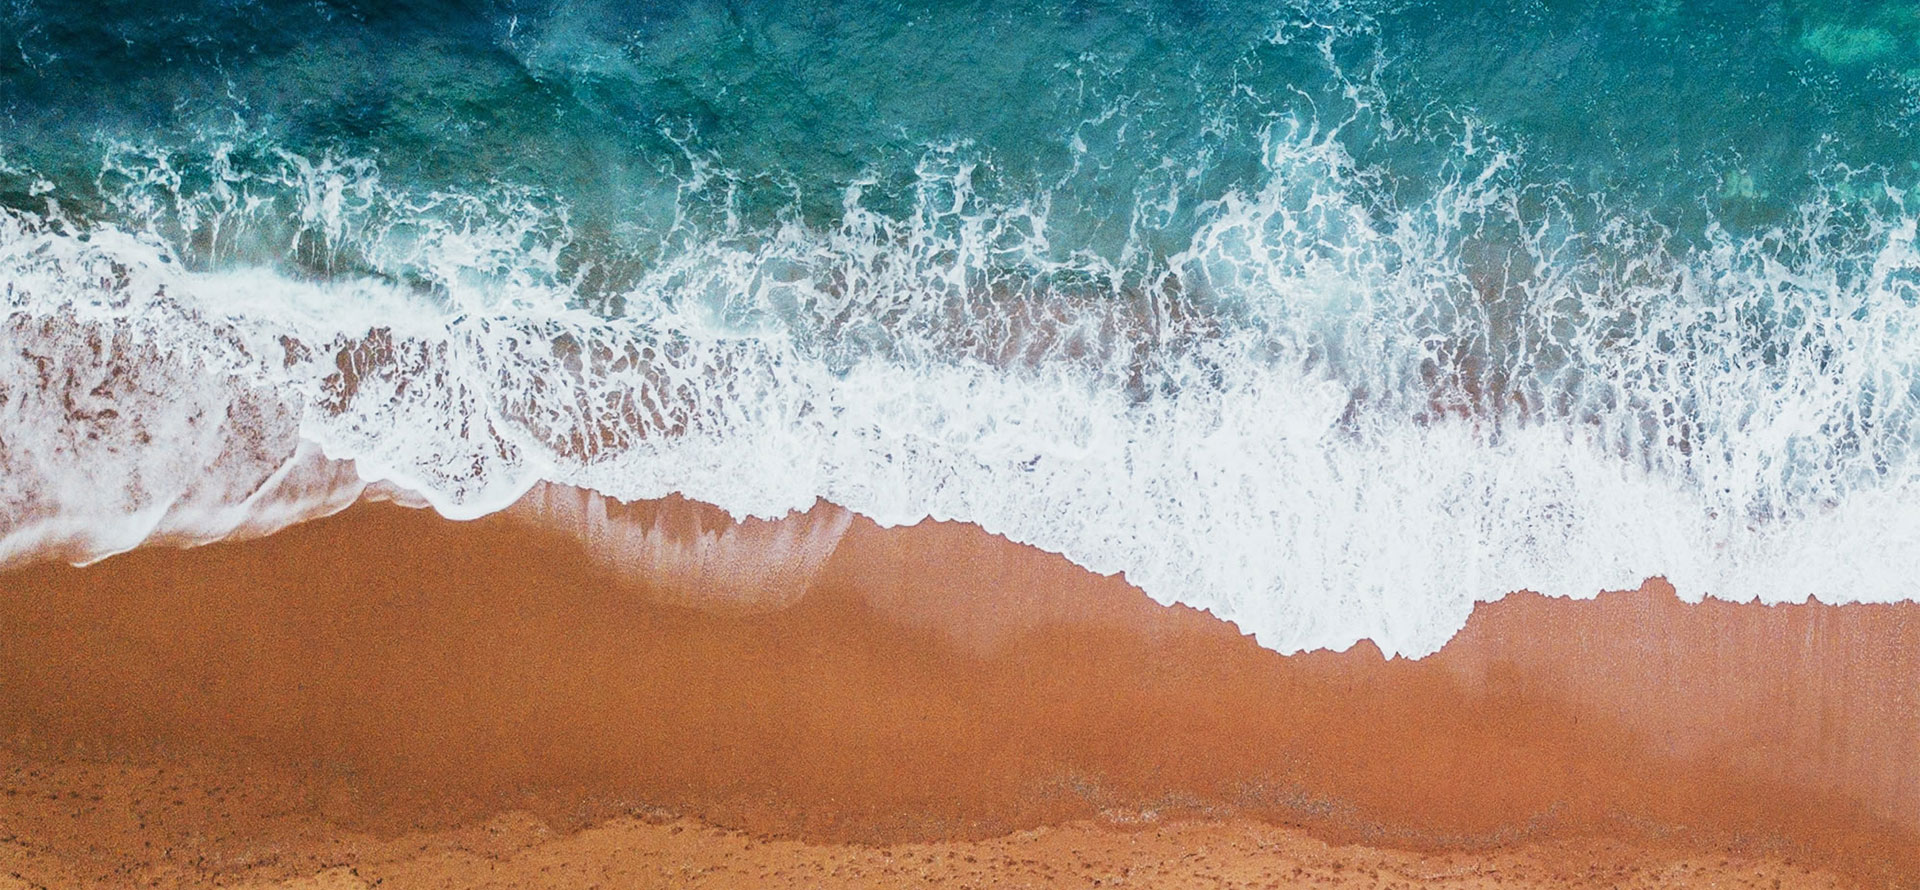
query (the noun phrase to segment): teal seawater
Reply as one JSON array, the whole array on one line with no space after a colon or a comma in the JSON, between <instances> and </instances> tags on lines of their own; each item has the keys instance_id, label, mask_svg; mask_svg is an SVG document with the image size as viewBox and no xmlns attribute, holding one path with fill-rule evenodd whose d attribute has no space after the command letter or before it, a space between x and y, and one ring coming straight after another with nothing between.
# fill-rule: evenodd
<instances>
[{"instance_id":1,"label":"teal seawater","mask_svg":"<svg viewBox=\"0 0 1920 890\"><path fill-rule=\"evenodd\" d=\"M635 498L680 490L740 513L773 514L825 497L887 522L965 518L1236 619L1283 650L1374 639L1388 652L1433 650L1478 598L1525 587L1580 595L1666 573L1685 592L1795 600L1834 586L1866 599L1908 598L1919 541L1920 254L1909 193L1920 181L1920 8L1898 3L1758 2L614 2L12 2L0 7L0 259L9 350L1 359L0 562L44 546L95 557L165 531L215 538L315 450L460 516L496 510L542 478ZM129 483L96 491L78 482L105 465Z\"/></svg>"},{"instance_id":2,"label":"teal seawater","mask_svg":"<svg viewBox=\"0 0 1920 890\"><path fill-rule=\"evenodd\" d=\"M337 3L187 2L168 5L18 1L0 13L0 111L11 174L0 186L6 205L39 209L32 182L44 176L72 210L104 214L99 158L115 142L175 155L185 177L219 140L377 162L387 182L415 189L460 189L495 180L540 189L569 205L594 248L644 262L694 164L706 161L738 178L737 205L756 220L793 212L824 225L840 212L845 186L863 180L871 208L904 211L928 150L943 147L983 165L975 183L998 201L1049 194L1054 249L1117 254L1132 234L1163 259L1185 246L1195 206L1260 180L1261 134L1278 119L1340 129L1337 141L1404 206L1460 169L1457 150L1469 127L1522 153L1521 182L1692 232L1711 221L1748 230L1774 223L1839 180L1867 175L1905 189L1916 180L1920 16L1904 4L1613 2L1390 3L929 3L791 2ZM1181 209L1140 220L1139 202L1178 195Z\"/></svg>"}]
</instances>

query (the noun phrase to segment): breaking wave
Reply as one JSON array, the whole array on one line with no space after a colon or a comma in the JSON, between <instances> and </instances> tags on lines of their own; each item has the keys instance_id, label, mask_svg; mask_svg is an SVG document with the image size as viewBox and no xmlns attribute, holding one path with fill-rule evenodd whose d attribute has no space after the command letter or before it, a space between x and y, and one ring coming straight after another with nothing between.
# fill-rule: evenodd
<instances>
[{"instance_id":1,"label":"breaking wave","mask_svg":"<svg viewBox=\"0 0 1920 890\"><path fill-rule=\"evenodd\" d=\"M1582 597L1663 574L1685 595L1778 601L1910 599L1920 539L1920 253L1906 193L1881 169L1830 165L1805 197L1758 224L1705 215L1677 223L1558 178L1471 114L1446 109L1397 118L1376 79L1342 74L1341 31L1312 23L1267 34L1265 46L1302 42L1327 73L1312 101L1217 121L1219 142L1134 168L1111 204L1090 214L1084 171L1118 156L1133 110L1118 99L1063 136L1064 174L1044 181L1011 172L1006 152L965 140L918 145L907 169L848 177L823 211L811 185L769 206L764 170L734 168L669 122L660 132L675 158L652 193L625 196L648 222L619 227L579 195L499 178L456 188L392 176L387 157L295 148L244 122L171 143L105 138L86 177L0 159L0 281L0 563L52 556L84 562L149 542L193 543L269 531L370 496L397 498L464 519L507 509L540 485L576 486L629 502L681 494L745 519L815 510L800 526L711 532L694 545L667 540L665 520L610 525L589 501L520 507L598 524L610 558L680 578L690 600L722 563L757 590L818 569L849 520L822 500L886 524L961 519L1231 620L1281 652L1375 641L1387 654L1426 655L1463 626L1474 602L1522 589ZM1384 144L1421 159L1418 185L1376 157ZM1219 178L1228 144L1246 147L1251 173Z\"/></svg>"}]
</instances>

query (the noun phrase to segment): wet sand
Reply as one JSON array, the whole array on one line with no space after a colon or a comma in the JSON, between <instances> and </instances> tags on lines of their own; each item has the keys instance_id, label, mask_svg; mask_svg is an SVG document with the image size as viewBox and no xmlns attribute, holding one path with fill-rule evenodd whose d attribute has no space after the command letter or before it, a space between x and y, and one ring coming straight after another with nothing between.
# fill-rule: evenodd
<instances>
[{"instance_id":1,"label":"wet sand","mask_svg":"<svg viewBox=\"0 0 1920 890\"><path fill-rule=\"evenodd\" d=\"M864 887L930 879L877 871L909 850L948 863L955 887L1030 861L1051 869L1035 886L1077 886L1150 867L1163 887L1210 868L1252 887L1336 879L1367 887L1445 874L1527 883L1766 886L1920 886L1920 607L1683 603L1661 582L1583 602L1520 594L1483 607L1439 655L1386 661L1370 649L1280 657L1203 612L1160 606L1126 584L958 524L887 530L815 511L824 539L749 527L729 547L830 547L800 578L728 570L755 582L741 597L702 597L716 576L681 570L658 584L609 557L606 535L539 508L462 524L391 505L369 504L262 539L186 550L144 549L80 569L44 564L0 576L1 887L86 884L332 881L311 886L464 886L500 869L557 886L737 884L763 866ZM712 512L683 504L631 507L716 548Z\"/></svg>"}]
</instances>

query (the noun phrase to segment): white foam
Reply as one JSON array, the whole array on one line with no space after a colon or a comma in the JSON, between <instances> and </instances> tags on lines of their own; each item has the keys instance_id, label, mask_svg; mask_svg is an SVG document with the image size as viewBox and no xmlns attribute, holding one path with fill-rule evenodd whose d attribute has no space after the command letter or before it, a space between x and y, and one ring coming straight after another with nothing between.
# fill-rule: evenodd
<instances>
[{"instance_id":1,"label":"white foam","mask_svg":"<svg viewBox=\"0 0 1920 890\"><path fill-rule=\"evenodd\" d=\"M260 531L341 506L376 481L463 519L507 508L544 481L633 501L680 493L744 517L780 517L827 500L886 524L963 519L1235 621L1281 652L1374 640L1387 654L1429 654L1463 625L1474 601L1524 588L1582 597L1664 573L1686 594L1776 601L1909 599L1920 548L1920 459L1913 452L1919 268L1912 217L1896 210L1847 228L1827 203L1809 207L1796 227L1680 255L1627 224L1581 243L1521 214L1491 149L1425 206L1392 206L1324 132L1276 127L1263 188L1209 203L1191 249L1167 260L1060 259L1046 242L1045 201L996 206L974 194L968 159L947 148L929 153L915 210L897 219L866 209L856 186L838 227L718 228L650 268L615 319L588 314L554 259L568 235L537 199L392 199L370 166L287 159L280 185L297 190L311 231L353 249L386 276L291 277L239 262L184 269L162 228L77 227L53 213L0 218L7 339L0 379L0 558L96 558L154 537L185 542ZM582 529L601 557L746 603L781 604L845 531L846 514L688 537L537 495L529 503ZM1507 222L1541 271L1523 283L1487 282L1459 248L1481 228ZM236 256L247 256L243 205L191 194L182 199L237 209L221 222Z\"/></svg>"},{"instance_id":2,"label":"white foam","mask_svg":"<svg viewBox=\"0 0 1920 890\"><path fill-rule=\"evenodd\" d=\"M541 483L506 511L574 535L601 567L639 582L660 599L705 609L741 612L766 612L788 607L806 593L852 522L852 513L826 502L776 520L749 518L738 522L715 508L677 498L638 505L620 504L593 492Z\"/></svg>"}]
</instances>

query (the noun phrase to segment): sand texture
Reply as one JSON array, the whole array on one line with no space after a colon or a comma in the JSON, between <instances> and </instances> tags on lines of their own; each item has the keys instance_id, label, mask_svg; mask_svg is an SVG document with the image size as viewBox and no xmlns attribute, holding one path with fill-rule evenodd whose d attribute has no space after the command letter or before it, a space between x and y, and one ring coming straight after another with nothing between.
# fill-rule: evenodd
<instances>
[{"instance_id":1,"label":"sand texture","mask_svg":"<svg viewBox=\"0 0 1920 890\"><path fill-rule=\"evenodd\" d=\"M885 530L816 510L799 531L733 526L696 504L600 507L693 547L648 558L670 584L627 569L604 522L586 526L550 503L466 524L376 503L253 541L128 553L85 568L39 564L0 577L0 734L6 769L0 886L784 886L1259 886L1856 886L1920 886L1920 607L1682 603L1664 583L1578 602L1520 594L1484 607L1439 655L1386 661L1369 648L1280 657L1203 612L1158 605L1129 585L960 524ZM790 576L738 564L752 550L779 549ZM748 576L741 596L698 593Z\"/></svg>"},{"instance_id":2,"label":"sand texture","mask_svg":"<svg viewBox=\"0 0 1920 890\"><path fill-rule=\"evenodd\" d=\"M583 829L565 832L524 812L502 813L463 828L380 837L331 827L318 820L262 804L268 795L214 764L163 768L70 762L6 768L0 811L13 833L0 844L0 890L40 887L193 886L214 883L253 890L345 890L433 888L853 888L886 887L1398 888L1611 887L1829 888L1850 886L1848 878L1776 856L1744 857L1601 840L1553 840L1473 852L1416 852L1320 841L1301 831L1239 818L1130 824L1091 820L1031 829L981 841L909 842L878 846L816 843L749 835L658 812L617 816ZM251 853L229 857L176 829L189 823L234 822L236 815L258 832ZM161 844L142 858L96 859L59 846L75 844L81 831L93 849ZM152 831L114 813L147 813L162 830Z\"/></svg>"}]
</instances>

